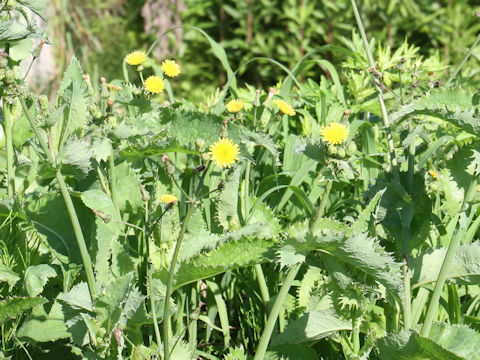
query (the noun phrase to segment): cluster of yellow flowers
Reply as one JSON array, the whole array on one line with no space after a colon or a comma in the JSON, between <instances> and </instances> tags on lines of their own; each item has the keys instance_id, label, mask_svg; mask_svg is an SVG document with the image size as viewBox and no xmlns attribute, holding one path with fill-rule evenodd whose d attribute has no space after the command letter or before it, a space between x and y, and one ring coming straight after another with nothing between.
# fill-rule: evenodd
<instances>
[{"instance_id":1,"label":"cluster of yellow flowers","mask_svg":"<svg viewBox=\"0 0 480 360\"><path fill-rule=\"evenodd\" d=\"M144 83L144 86L147 91L153 94L159 93L163 91L165 87L164 81L162 77L157 75L152 75L147 78ZM171 78L178 76L181 72L181 68L179 64L172 60L164 60L161 66L161 69L165 75ZM142 64L147 61L147 54L143 51L133 51L125 57L125 61L130 65L135 66L143 65Z\"/></svg>"}]
</instances>

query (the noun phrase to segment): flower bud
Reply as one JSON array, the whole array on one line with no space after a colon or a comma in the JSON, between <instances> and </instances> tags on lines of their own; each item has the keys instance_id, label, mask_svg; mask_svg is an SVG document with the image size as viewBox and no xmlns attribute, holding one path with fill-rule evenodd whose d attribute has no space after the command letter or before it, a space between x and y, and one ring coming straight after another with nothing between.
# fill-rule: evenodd
<instances>
[{"instance_id":1,"label":"flower bud","mask_svg":"<svg viewBox=\"0 0 480 360\"><path fill-rule=\"evenodd\" d=\"M347 149L347 153L348 155L352 155L357 151L357 147L355 142L351 141Z\"/></svg>"},{"instance_id":2,"label":"flower bud","mask_svg":"<svg viewBox=\"0 0 480 360\"><path fill-rule=\"evenodd\" d=\"M255 107L259 107L260 105L260 89L257 89L256 92L255 97L253 103L253 104Z\"/></svg>"},{"instance_id":3,"label":"flower bud","mask_svg":"<svg viewBox=\"0 0 480 360\"><path fill-rule=\"evenodd\" d=\"M45 40L41 40L38 46L33 50L32 54L34 58L38 58L39 57L42 50L44 43L45 45Z\"/></svg>"},{"instance_id":4,"label":"flower bud","mask_svg":"<svg viewBox=\"0 0 480 360\"><path fill-rule=\"evenodd\" d=\"M0 56L0 69L3 69L8 67L8 59L6 57L2 56Z\"/></svg>"},{"instance_id":5,"label":"flower bud","mask_svg":"<svg viewBox=\"0 0 480 360\"><path fill-rule=\"evenodd\" d=\"M339 148L338 151L337 156L341 159L345 158L346 154L346 152L344 148Z\"/></svg>"},{"instance_id":6,"label":"flower bud","mask_svg":"<svg viewBox=\"0 0 480 360\"><path fill-rule=\"evenodd\" d=\"M202 138L197 138L195 141L196 148L198 152L203 153L205 150L205 140Z\"/></svg>"},{"instance_id":7,"label":"flower bud","mask_svg":"<svg viewBox=\"0 0 480 360\"><path fill-rule=\"evenodd\" d=\"M15 77L16 79L15 73L12 69L8 69L5 74L5 83L8 84L13 84L15 81Z\"/></svg>"},{"instance_id":8,"label":"flower bud","mask_svg":"<svg viewBox=\"0 0 480 360\"><path fill-rule=\"evenodd\" d=\"M329 145L328 148L328 153L333 156L337 154L338 150L336 146L334 145Z\"/></svg>"},{"instance_id":9,"label":"flower bud","mask_svg":"<svg viewBox=\"0 0 480 360\"><path fill-rule=\"evenodd\" d=\"M44 111L48 110L49 106L49 104L48 97L45 95L40 95L39 98L39 102L41 110L45 110Z\"/></svg>"}]
</instances>

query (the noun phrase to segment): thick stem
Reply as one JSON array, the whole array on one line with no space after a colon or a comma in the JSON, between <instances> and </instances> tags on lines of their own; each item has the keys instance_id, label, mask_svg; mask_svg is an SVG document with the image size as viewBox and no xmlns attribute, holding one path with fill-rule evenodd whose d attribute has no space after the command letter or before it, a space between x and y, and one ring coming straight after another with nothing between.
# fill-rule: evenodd
<instances>
[{"instance_id":1,"label":"thick stem","mask_svg":"<svg viewBox=\"0 0 480 360\"><path fill-rule=\"evenodd\" d=\"M390 123L388 114L385 103L383 98L383 94L382 90L375 81L375 86L377 90L378 94L378 99L380 106L383 120L386 131L389 150L389 160L391 164L394 175L396 181L399 182L399 178L398 165L395 154L394 147L393 138L390 129ZM369 45L368 41L360 15L355 0L351 0L352 5L354 13L361 36L364 47L369 64L371 69L375 69L375 64Z\"/></svg>"},{"instance_id":2,"label":"thick stem","mask_svg":"<svg viewBox=\"0 0 480 360\"><path fill-rule=\"evenodd\" d=\"M432 324L437 312L439 300L443 290L451 263L457 247L464 236L465 232L469 225L468 223L465 227L457 229L457 231L450 243L439 273L432 296L429 303L423 326L420 334L424 337L428 337ZM470 184L462 206L463 209L473 198L476 190L477 182L476 180L472 180Z\"/></svg>"},{"instance_id":3,"label":"thick stem","mask_svg":"<svg viewBox=\"0 0 480 360\"><path fill-rule=\"evenodd\" d=\"M274 304L270 313L267 320L267 323L262 333L256 353L254 360L263 360L276 322L278 316L288 293L302 264L303 263L298 263L292 267L289 271L275 300Z\"/></svg>"},{"instance_id":4,"label":"thick stem","mask_svg":"<svg viewBox=\"0 0 480 360\"><path fill-rule=\"evenodd\" d=\"M256 273L257 279L259 286L262 299L263 302L265 307L267 307L267 305L270 299L268 288L264 275L263 270L261 264L256 264L254 267Z\"/></svg>"},{"instance_id":5,"label":"thick stem","mask_svg":"<svg viewBox=\"0 0 480 360\"><path fill-rule=\"evenodd\" d=\"M149 231L148 226L149 220L148 201L145 201L145 228L144 230L146 247L147 257L147 273L148 291L152 316L153 325L156 339L157 343L157 349L160 348L161 342L161 338L158 324L154 297L153 286L152 266L151 259L149 241Z\"/></svg>"},{"instance_id":6,"label":"thick stem","mask_svg":"<svg viewBox=\"0 0 480 360\"><path fill-rule=\"evenodd\" d=\"M323 216L328 198L329 195L333 184L331 181L328 181L324 192L322 196L321 202L319 207L318 208L310 226L310 231L314 230L315 225L319 218Z\"/></svg>"},{"instance_id":7,"label":"thick stem","mask_svg":"<svg viewBox=\"0 0 480 360\"><path fill-rule=\"evenodd\" d=\"M56 173L56 178L58 183L72 224L82 260L85 270L87 278L87 282L92 300L96 297L97 293L96 288L94 275L90 256L88 252L76 211L65 182L63 176L58 169Z\"/></svg>"},{"instance_id":8,"label":"thick stem","mask_svg":"<svg viewBox=\"0 0 480 360\"><path fill-rule=\"evenodd\" d=\"M4 123L4 129L6 145L7 167L7 184L8 198L11 199L13 198L15 189L15 183L14 160L14 155L12 133L12 125L11 116L10 105L4 97L3 101Z\"/></svg>"},{"instance_id":9,"label":"thick stem","mask_svg":"<svg viewBox=\"0 0 480 360\"><path fill-rule=\"evenodd\" d=\"M185 218L183 222L181 230L177 240L174 252L170 266L166 289L164 309L163 329L164 343L164 360L169 360L170 353L169 352L169 332L168 332L170 320L169 309L169 303L170 297L172 293L172 286L175 269L182 241L186 231L189 222L193 213L195 206L194 202L192 202L189 207Z\"/></svg>"}]
</instances>

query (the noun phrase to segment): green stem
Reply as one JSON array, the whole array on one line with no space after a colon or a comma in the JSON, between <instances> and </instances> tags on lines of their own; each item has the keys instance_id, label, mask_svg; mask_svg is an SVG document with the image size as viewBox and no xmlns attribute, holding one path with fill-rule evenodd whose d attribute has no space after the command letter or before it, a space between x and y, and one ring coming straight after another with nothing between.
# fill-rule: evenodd
<instances>
[{"instance_id":1,"label":"green stem","mask_svg":"<svg viewBox=\"0 0 480 360\"><path fill-rule=\"evenodd\" d=\"M264 275L263 270L261 264L256 264L254 267L256 273L257 279L260 289L262 300L266 308L270 298L268 288Z\"/></svg>"},{"instance_id":2,"label":"green stem","mask_svg":"<svg viewBox=\"0 0 480 360\"><path fill-rule=\"evenodd\" d=\"M444 287L450 266L457 247L464 236L466 229L469 225L468 223L465 227L457 229L457 231L449 245L438 276L432 296L429 303L423 326L420 334L424 337L428 337L432 324L437 312L439 300ZM477 182L476 180L472 180L470 184L462 206L463 209L473 198L476 190Z\"/></svg>"},{"instance_id":3,"label":"green stem","mask_svg":"<svg viewBox=\"0 0 480 360\"><path fill-rule=\"evenodd\" d=\"M8 198L11 199L13 198L15 189L15 183L14 160L14 155L12 133L12 126L10 105L6 99L7 98L3 98L4 125L4 129L6 145L7 167L7 182L8 186L7 188L8 194Z\"/></svg>"},{"instance_id":4,"label":"green stem","mask_svg":"<svg viewBox=\"0 0 480 360\"><path fill-rule=\"evenodd\" d=\"M29 112L28 108L23 97L17 94L18 97L23 110L31 127L33 132L34 132L35 136L39 142L41 147L50 163L55 167L56 166L56 162L54 157L52 156L46 141L46 139L42 134L39 129L34 120Z\"/></svg>"},{"instance_id":5,"label":"green stem","mask_svg":"<svg viewBox=\"0 0 480 360\"><path fill-rule=\"evenodd\" d=\"M456 77L459 72L463 66L469 58L473 52L473 51L477 46L480 41L480 33L479 33L471 47L469 49L466 55L450 76L447 81L445 85L446 88Z\"/></svg>"},{"instance_id":6,"label":"green stem","mask_svg":"<svg viewBox=\"0 0 480 360\"><path fill-rule=\"evenodd\" d=\"M271 311L267 319L267 323L262 333L257 350L255 355L254 360L263 360L276 322L278 316L286 298L289 291L302 264L303 263L298 263L291 268L288 273L276 298Z\"/></svg>"},{"instance_id":7,"label":"green stem","mask_svg":"<svg viewBox=\"0 0 480 360\"><path fill-rule=\"evenodd\" d=\"M249 196L249 188L250 172L251 164L248 160L246 164L245 174L245 178L243 202L244 208L243 217L245 220L250 218L249 213L250 209Z\"/></svg>"},{"instance_id":8,"label":"green stem","mask_svg":"<svg viewBox=\"0 0 480 360\"><path fill-rule=\"evenodd\" d=\"M157 343L157 349L159 349L161 344L161 338L158 324L154 297L153 286L152 266L151 259L149 241L149 233L148 226L149 220L148 201L145 201L145 228L144 230L146 246L147 258L147 272L148 292L150 300L150 304L152 316L154 330Z\"/></svg>"},{"instance_id":9,"label":"green stem","mask_svg":"<svg viewBox=\"0 0 480 360\"><path fill-rule=\"evenodd\" d=\"M389 160L391 164L394 175L396 181L399 182L399 178L398 165L395 154L394 147L393 138L390 129L390 123L388 114L384 100L382 90L375 81L375 86L377 90L378 94L378 99L380 106L383 120L386 131L389 150ZM355 0L351 0L352 5L354 13L361 36L364 47L369 64L371 69L375 69L375 64L369 45L368 41L360 15Z\"/></svg>"},{"instance_id":10,"label":"green stem","mask_svg":"<svg viewBox=\"0 0 480 360\"><path fill-rule=\"evenodd\" d=\"M332 187L333 182L329 181L328 181L326 185L326 187L324 193L323 193L320 205L317 210L310 226L310 231L313 231L315 225L319 218L323 216L326 206L327 201Z\"/></svg>"},{"instance_id":11,"label":"green stem","mask_svg":"<svg viewBox=\"0 0 480 360\"><path fill-rule=\"evenodd\" d=\"M116 176L115 168L114 155L114 150L112 145L111 153L109 157L109 162L110 184L110 188L112 201L114 205L117 217L117 220L121 220L120 209L119 205L118 192Z\"/></svg>"},{"instance_id":12,"label":"green stem","mask_svg":"<svg viewBox=\"0 0 480 360\"><path fill-rule=\"evenodd\" d=\"M169 352L169 332L168 332L170 320L169 307L169 303L170 297L172 293L172 286L175 269L182 241L186 231L189 222L193 213L195 206L193 201L188 208L187 213L182 225L180 233L177 240L172 259L167 280L167 284L165 297L164 312L163 326L164 346L164 360L169 360L170 353Z\"/></svg>"},{"instance_id":13,"label":"green stem","mask_svg":"<svg viewBox=\"0 0 480 360\"><path fill-rule=\"evenodd\" d=\"M56 178L58 183L65 203L67 208L74 231L77 242L82 260L85 270L87 278L87 282L92 300L94 300L97 294L94 275L90 256L88 252L76 211L65 182L62 174L58 168L56 174Z\"/></svg>"}]
</instances>

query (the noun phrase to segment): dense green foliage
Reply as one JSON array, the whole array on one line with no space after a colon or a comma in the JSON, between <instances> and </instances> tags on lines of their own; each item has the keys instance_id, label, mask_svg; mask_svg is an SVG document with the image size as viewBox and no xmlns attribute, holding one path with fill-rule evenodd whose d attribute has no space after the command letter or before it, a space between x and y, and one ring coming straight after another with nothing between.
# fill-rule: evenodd
<instances>
[{"instance_id":1,"label":"dense green foliage","mask_svg":"<svg viewBox=\"0 0 480 360\"><path fill-rule=\"evenodd\" d=\"M126 38L119 48L145 51L145 57L100 60L91 52L84 59L88 67L112 66L112 80L88 76L77 57L72 57L52 101L32 91L25 82L21 61L38 52L31 40L48 38L32 20L31 11L44 18L47 4L43 0L0 1L0 86L2 135L0 139L0 359L303 359L480 359L480 254L479 237L480 103L474 84L477 39L473 39L479 24L465 0L446 4L408 1L364 2L360 18L354 1L324 2L324 8L316 9L313 2L253 2L241 9L211 1L190 3L183 17L189 21L187 41L196 44L183 53L182 73L175 77L145 48ZM455 13L456 27L435 38L432 29ZM225 26L221 45L211 33L218 11ZM460 39L457 50L439 54L453 34ZM255 14L251 41L243 23L249 10ZM130 3L132 19L126 18L118 25L134 27L139 8ZM379 33L382 41L367 40L363 25ZM216 86L220 68L224 88L205 93ZM319 18L332 21L326 32L318 23ZM252 85L277 83L267 92ZM195 50L209 61L192 60ZM305 38L286 35L282 27ZM274 20L277 27L260 32ZM105 29L109 20L91 29Z\"/></svg>"}]
</instances>

